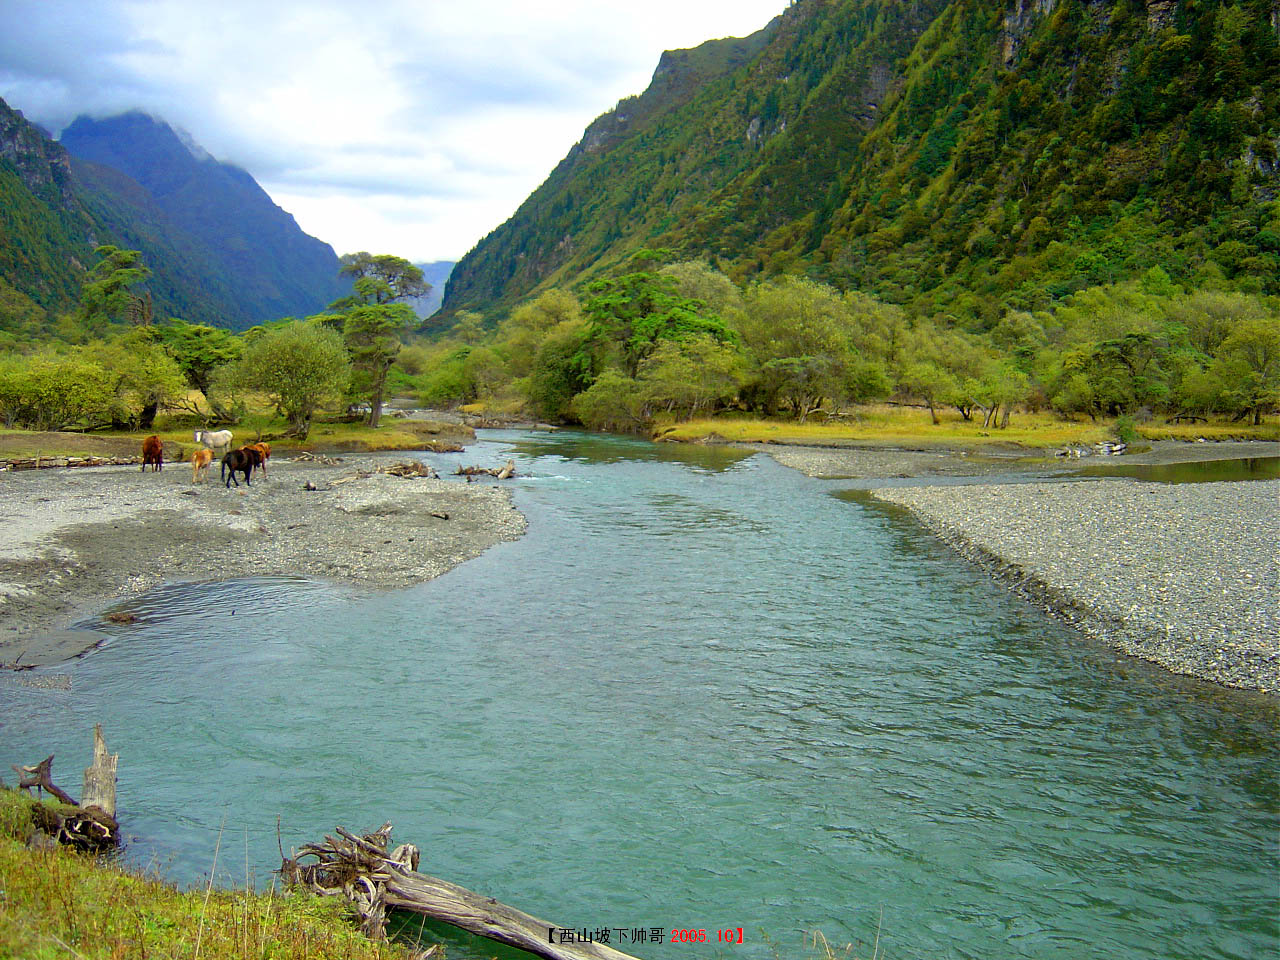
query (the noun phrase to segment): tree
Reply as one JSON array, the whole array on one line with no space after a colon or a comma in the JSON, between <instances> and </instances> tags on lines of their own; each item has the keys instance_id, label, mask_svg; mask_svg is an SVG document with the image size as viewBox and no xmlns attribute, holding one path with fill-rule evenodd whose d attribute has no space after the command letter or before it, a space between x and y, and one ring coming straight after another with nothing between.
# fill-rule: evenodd
<instances>
[{"instance_id":1,"label":"tree","mask_svg":"<svg viewBox=\"0 0 1280 960\"><path fill-rule=\"evenodd\" d=\"M759 369L751 388L757 405L769 414L779 401L788 405L800 421L821 407L826 399L843 394L851 352L847 336L851 315L848 304L835 290L809 280L787 278L755 287L748 296L742 322L742 336Z\"/></svg>"},{"instance_id":2,"label":"tree","mask_svg":"<svg viewBox=\"0 0 1280 960\"><path fill-rule=\"evenodd\" d=\"M254 339L245 349L236 365L235 380L243 387L264 392L284 412L294 434L305 439L316 411L323 404L339 397L346 388L351 371L342 339L335 332L305 321L295 321L285 326L269 331Z\"/></svg>"},{"instance_id":3,"label":"tree","mask_svg":"<svg viewBox=\"0 0 1280 960\"><path fill-rule=\"evenodd\" d=\"M534 300L519 306L499 326L497 336L499 350L505 355L511 377L519 379L530 374L539 346L548 333L559 324L579 320L582 311L576 296L568 291L554 289L544 293Z\"/></svg>"},{"instance_id":4,"label":"tree","mask_svg":"<svg viewBox=\"0 0 1280 960\"><path fill-rule=\"evenodd\" d=\"M405 301L425 295L431 289L420 269L405 259L390 255L373 255L362 251L342 257L341 275L354 277L353 294L335 303L333 307L342 311L344 317L342 329L344 339L359 379L358 386L368 399L369 408L366 423L377 428L380 419L388 373L401 347L400 334L416 322L416 315Z\"/></svg>"},{"instance_id":5,"label":"tree","mask_svg":"<svg viewBox=\"0 0 1280 960\"><path fill-rule=\"evenodd\" d=\"M431 284L425 281L421 269L405 259L391 255L373 255L363 251L344 255L341 259L340 275L353 277L354 295L335 302L330 308L342 311L352 306L364 304L385 304L409 300L425 296L431 289Z\"/></svg>"},{"instance_id":6,"label":"tree","mask_svg":"<svg viewBox=\"0 0 1280 960\"><path fill-rule=\"evenodd\" d=\"M1272 317L1244 321L1223 342L1212 369L1218 380L1227 386L1225 392L1240 420L1251 413L1253 425L1259 425L1264 414L1280 403L1280 318Z\"/></svg>"},{"instance_id":7,"label":"tree","mask_svg":"<svg viewBox=\"0 0 1280 960\"><path fill-rule=\"evenodd\" d=\"M590 351L591 331L588 325L579 320L558 324L543 341L537 352L527 383L528 398L540 416L553 421L565 418L571 411L571 404L575 395L588 389L595 380L596 373Z\"/></svg>"},{"instance_id":8,"label":"tree","mask_svg":"<svg viewBox=\"0 0 1280 960\"><path fill-rule=\"evenodd\" d=\"M118 402L119 410L114 419L121 426L150 430L160 407L172 405L181 399L186 389L186 382L178 365L153 336L136 328L112 343L91 348L91 354L114 379L114 394Z\"/></svg>"},{"instance_id":9,"label":"tree","mask_svg":"<svg viewBox=\"0 0 1280 960\"><path fill-rule=\"evenodd\" d=\"M110 422L115 399L113 378L99 363L82 356L40 355L23 359L11 358L0 363L0 414L6 425L46 431L59 431L75 425L90 428Z\"/></svg>"},{"instance_id":10,"label":"tree","mask_svg":"<svg viewBox=\"0 0 1280 960\"><path fill-rule=\"evenodd\" d=\"M227 330L199 324L193 324L175 318L157 329L160 341L178 365L190 386L208 397L213 370L238 358L241 348L241 340Z\"/></svg>"},{"instance_id":11,"label":"tree","mask_svg":"<svg viewBox=\"0 0 1280 960\"><path fill-rule=\"evenodd\" d=\"M633 379L637 376L640 365L654 350L660 341L688 339L697 336L709 336L721 342L731 341L736 337L720 317L710 312L703 301L681 296L676 290L676 279L669 275L640 271L596 281L588 285L587 290L592 295L584 305L584 311L591 324L591 337L601 348L617 351L625 374ZM632 262L647 262L653 258L654 251L639 251Z\"/></svg>"},{"instance_id":12,"label":"tree","mask_svg":"<svg viewBox=\"0 0 1280 960\"><path fill-rule=\"evenodd\" d=\"M697 416L700 411L713 409L719 404L734 398L744 378L744 358L735 346L720 342L709 336L700 336L681 341L662 341L642 367L640 381L644 386L650 403L665 405L668 411L690 418Z\"/></svg>"},{"instance_id":13,"label":"tree","mask_svg":"<svg viewBox=\"0 0 1280 960\"><path fill-rule=\"evenodd\" d=\"M588 389L576 395L572 401L573 412L584 425L597 430L633 431L648 424L650 419L647 392L644 385L614 367L603 372Z\"/></svg>"},{"instance_id":14,"label":"tree","mask_svg":"<svg viewBox=\"0 0 1280 960\"><path fill-rule=\"evenodd\" d=\"M403 303L357 305L347 313L343 329L343 338L370 408L366 421L371 428L379 425L388 372L401 347L400 333L414 322L416 318L411 308Z\"/></svg>"},{"instance_id":15,"label":"tree","mask_svg":"<svg viewBox=\"0 0 1280 960\"><path fill-rule=\"evenodd\" d=\"M151 321L151 302L149 293L141 295L134 293L131 288L146 281L151 275L151 270L142 263L142 255L139 251L123 249L110 245L96 247L95 253L100 259L84 280L81 290L81 318L89 327L100 327L103 323L124 321L147 326Z\"/></svg>"}]
</instances>

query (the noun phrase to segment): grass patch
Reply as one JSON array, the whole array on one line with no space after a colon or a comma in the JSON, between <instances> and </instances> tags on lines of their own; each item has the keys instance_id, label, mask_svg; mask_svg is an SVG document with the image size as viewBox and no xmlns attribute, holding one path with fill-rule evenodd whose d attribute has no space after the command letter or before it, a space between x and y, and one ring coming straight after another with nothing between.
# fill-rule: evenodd
<instances>
[{"instance_id":1,"label":"grass patch","mask_svg":"<svg viewBox=\"0 0 1280 960\"><path fill-rule=\"evenodd\" d=\"M1135 428L1140 436L1149 440L1169 440L1192 441L1202 438L1213 441L1246 440L1280 441L1280 422L1266 423L1256 426L1247 424L1218 421L1208 423L1150 424L1140 424Z\"/></svg>"},{"instance_id":2,"label":"grass patch","mask_svg":"<svg viewBox=\"0 0 1280 960\"><path fill-rule=\"evenodd\" d=\"M1101 423L1067 421L1045 414L1016 414L1007 430L983 429L980 421L965 421L957 412L939 411L940 424L932 424L927 411L879 405L859 409L847 419L800 423L792 421L721 417L678 424L661 431L663 438L690 441L700 440L714 434L734 442L764 442L818 445L834 445L859 442L884 446L970 448L1013 446L1041 449L1076 444L1091 444L1109 438L1109 425Z\"/></svg>"},{"instance_id":3,"label":"grass patch","mask_svg":"<svg viewBox=\"0 0 1280 960\"><path fill-rule=\"evenodd\" d=\"M212 890L184 891L163 881L65 850L29 850L22 841L30 832L32 800L18 791L0 790L0 956L36 960L66 960L67 956L103 960L123 958L229 958L235 960L348 958L354 960L402 960L411 954L403 945L372 943L350 925L341 903L304 894Z\"/></svg>"},{"instance_id":4,"label":"grass patch","mask_svg":"<svg viewBox=\"0 0 1280 960\"><path fill-rule=\"evenodd\" d=\"M939 425L932 424L928 411L884 405L859 407L844 419L801 423L785 420L766 420L732 416L695 420L660 428L655 434L664 439L694 442L717 436L732 442L755 442L821 446L857 443L910 448L932 447L976 450L1012 446L1038 451L1073 445L1089 445L1115 437L1115 427L1110 421L1066 420L1050 413L1015 413L1007 429L982 428L981 421L965 421L957 411L939 411ZM1280 425L1271 422L1258 427L1226 423L1173 425L1140 424L1136 432L1145 439L1233 439L1280 440Z\"/></svg>"},{"instance_id":5,"label":"grass patch","mask_svg":"<svg viewBox=\"0 0 1280 960\"><path fill-rule=\"evenodd\" d=\"M370 428L361 423L319 422L313 425L306 441L279 437L288 429L283 421L254 418L232 427L235 445L252 442L259 436L280 438L270 440L274 456L291 451L385 451L430 449L438 442L464 443L474 438L474 432L466 427L445 423L387 418L378 428ZM40 432L0 428L0 458L67 457L140 457L142 440L153 432L166 444L166 456L186 460L196 447L190 427L161 419L153 431L76 433L70 432Z\"/></svg>"}]
</instances>

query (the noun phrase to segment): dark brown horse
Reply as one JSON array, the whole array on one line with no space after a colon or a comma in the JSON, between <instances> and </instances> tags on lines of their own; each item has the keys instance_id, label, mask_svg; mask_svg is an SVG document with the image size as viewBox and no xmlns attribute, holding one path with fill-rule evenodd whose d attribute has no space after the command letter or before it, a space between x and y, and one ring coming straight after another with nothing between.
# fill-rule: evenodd
<instances>
[{"instance_id":1,"label":"dark brown horse","mask_svg":"<svg viewBox=\"0 0 1280 960\"><path fill-rule=\"evenodd\" d=\"M261 466L262 460L260 452L250 447L244 447L231 451L224 455L221 461L221 474L227 488L234 482L238 488L239 484L235 477L236 472L242 472L244 476L246 485L251 485L250 480L253 469Z\"/></svg>"}]
</instances>

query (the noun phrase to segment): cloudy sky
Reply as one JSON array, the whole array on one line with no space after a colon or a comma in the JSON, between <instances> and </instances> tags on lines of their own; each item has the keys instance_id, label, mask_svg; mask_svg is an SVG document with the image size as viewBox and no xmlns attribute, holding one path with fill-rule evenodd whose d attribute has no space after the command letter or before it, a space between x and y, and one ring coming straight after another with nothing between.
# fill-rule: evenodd
<instances>
[{"instance_id":1,"label":"cloudy sky","mask_svg":"<svg viewBox=\"0 0 1280 960\"><path fill-rule=\"evenodd\" d=\"M587 124L622 98L645 89L662 50L694 46L709 38L749 35L783 10L789 0L454 0L0 0L0 98L56 133L80 112L100 117L139 108L184 129L216 158L245 167L304 228L344 252L366 249L420 261L457 259L513 212L579 138Z\"/></svg>"}]
</instances>

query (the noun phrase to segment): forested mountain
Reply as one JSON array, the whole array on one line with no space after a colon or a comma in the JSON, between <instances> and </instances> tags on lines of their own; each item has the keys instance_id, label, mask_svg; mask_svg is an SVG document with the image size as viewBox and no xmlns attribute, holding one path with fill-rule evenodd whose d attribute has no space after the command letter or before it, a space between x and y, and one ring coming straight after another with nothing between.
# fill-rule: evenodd
<instances>
[{"instance_id":1,"label":"forested mountain","mask_svg":"<svg viewBox=\"0 0 1280 960\"><path fill-rule=\"evenodd\" d=\"M726 40L665 57L647 92L597 119L535 194L456 266L446 292L445 308L497 312L537 291L598 275L640 247L670 247L680 259L705 258L738 280L796 273L903 304L919 315L948 315L984 327L1007 309L1041 309L1086 286L1140 276L1157 266L1177 282L1280 293L1280 212L1275 204L1280 173L1280 2L1270 0L912 0L797 0L769 27L724 56Z\"/></svg>"},{"instance_id":2,"label":"forested mountain","mask_svg":"<svg viewBox=\"0 0 1280 960\"><path fill-rule=\"evenodd\" d=\"M331 246L302 232L292 215L278 207L247 172L230 164L220 163L159 120L134 112L102 120L79 117L63 131L59 141L73 156L73 173L88 207L118 229L124 245L140 249L165 221L174 228L158 237L176 248L206 255L209 279L221 281L218 299L225 305L222 325L241 328L266 319L317 312L344 292L338 278L339 263ZM101 171L101 167L120 172L146 191L142 197L132 196L129 182ZM139 222L116 216L122 207L141 209L146 215ZM172 278L175 290L190 284L185 276Z\"/></svg>"},{"instance_id":3,"label":"forested mountain","mask_svg":"<svg viewBox=\"0 0 1280 960\"><path fill-rule=\"evenodd\" d=\"M214 160L163 123L138 113L101 121L78 118L56 143L0 100L0 330L30 332L49 328L59 314L75 308L84 272L95 263L94 246L107 243L139 250L152 274L147 284L157 317L178 316L191 321L241 329L261 321L316 312L343 293L338 258L330 246L302 232L291 215L277 207L246 171Z\"/></svg>"}]
</instances>

